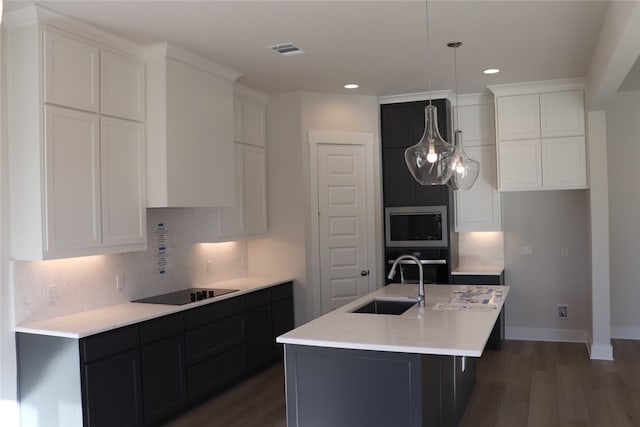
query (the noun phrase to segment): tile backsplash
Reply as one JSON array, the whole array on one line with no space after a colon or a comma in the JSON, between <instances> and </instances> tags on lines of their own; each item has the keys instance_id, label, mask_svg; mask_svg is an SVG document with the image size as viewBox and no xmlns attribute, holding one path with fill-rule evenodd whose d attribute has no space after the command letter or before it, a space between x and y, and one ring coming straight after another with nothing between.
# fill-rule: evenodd
<instances>
[{"instance_id":1,"label":"tile backsplash","mask_svg":"<svg viewBox=\"0 0 640 427\"><path fill-rule=\"evenodd\" d=\"M470 267L479 267L504 268L504 241L503 232L463 232L459 234L459 246L458 250L459 262L459 266Z\"/></svg>"},{"instance_id":2,"label":"tile backsplash","mask_svg":"<svg viewBox=\"0 0 640 427\"><path fill-rule=\"evenodd\" d=\"M247 275L247 243L243 241L211 244L194 243L194 233L191 209L147 209L148 251L47 261L12 261L15 304L15 324L26 323L121 303L153 295L245 276ZM167 231L168 271L161 275L159 271L154 231L158 223L165 224ZM116 289L116 274L122 278L124 285L123 289ZM55 302L48 302L47 293L55 292Z\"/></svg>"}]
</instances>

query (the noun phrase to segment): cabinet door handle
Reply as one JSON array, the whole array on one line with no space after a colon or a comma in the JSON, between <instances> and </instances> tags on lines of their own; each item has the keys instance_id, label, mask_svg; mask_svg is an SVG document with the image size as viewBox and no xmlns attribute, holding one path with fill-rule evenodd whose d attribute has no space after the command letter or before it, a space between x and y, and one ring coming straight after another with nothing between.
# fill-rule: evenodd
<instances>
[{"instance_id":1,"label":"cabinet door handle","mask_svg":"<svg viewBox=\"0 0 640 427\"><path fill-rule=\"evenodd\" d=\"M360 273L361 276L367 276L369 275L369 271L367 270L362 270Z\"/></svg>"}]
</instances>

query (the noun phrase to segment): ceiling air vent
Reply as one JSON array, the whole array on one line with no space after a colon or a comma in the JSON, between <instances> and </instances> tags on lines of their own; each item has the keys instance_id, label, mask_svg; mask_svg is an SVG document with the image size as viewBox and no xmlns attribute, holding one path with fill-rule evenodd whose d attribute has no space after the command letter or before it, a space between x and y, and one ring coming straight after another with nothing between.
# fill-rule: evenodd
<instances>
[{"instance_id":1,"label":"ceiling air vent","mask_svg":"<svg viewBox=\"0 0 640 427\"><path fill-rule=\"evenodd\" d=\"M287 56L291 55L300 54L304 53L304 51L300 49L292 43L288 42L289 43L282 43L274 45L267 47L283 55L287 55Z\"/></svg>"}]
</instances>

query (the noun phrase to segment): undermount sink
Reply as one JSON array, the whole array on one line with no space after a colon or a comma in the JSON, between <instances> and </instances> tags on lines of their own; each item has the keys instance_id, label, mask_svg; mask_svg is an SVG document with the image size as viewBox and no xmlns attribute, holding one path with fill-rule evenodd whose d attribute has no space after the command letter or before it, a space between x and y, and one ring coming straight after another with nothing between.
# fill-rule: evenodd
<instances>
[{"instance_id":1,"label":"undermount sink","mask_svg":"<svg viewBox=\"0 0 640 427\"><path fill-rule=\"evenodd\" d=\"M414 300L401 301L395 300L374 299L350 312L355 313L378 314L395 315L401 315L418 302Z\"/></svg>"}]
</instances>

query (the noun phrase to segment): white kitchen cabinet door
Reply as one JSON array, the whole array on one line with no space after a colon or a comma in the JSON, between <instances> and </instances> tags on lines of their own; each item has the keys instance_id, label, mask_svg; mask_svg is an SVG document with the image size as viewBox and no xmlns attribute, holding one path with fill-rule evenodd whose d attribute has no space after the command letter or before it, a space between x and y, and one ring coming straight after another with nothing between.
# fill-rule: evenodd
<instances>
[{"instance_id":1,"label":"white kitchen cabinet door","mask_svg":"<svg viewBox=\"0 0 640 427\"><path fill-rule=\"evenodd\" d=\"M243 99L236 96L234 99L234 141L239 142L244 142L244 112Z\"/></svg>"},{"instance_id":2,"label":"white kitchen cabinet door","mask_svg":"<svg viewBox=\"0 0 640 427\"><path fill-rule=\"evenodd\" d=\"M244 192L243 207L244 227L243 231L245 235L257 235L267 233L267 199L266 176L266 165L265 148L245 145L243 153L243 184Z\"/></svg>"},{"instance_id":3,"label":"white kitchen cabinet door","mask_svg":"<svg viewBox=\"0 0 640 427\"><path fill-rule=\"evenodd\" d=\"M565 92L556 92L540 94L541 134L542 138L551 137L578 136L585 134L584 109L583 91L567 91Z\"/></svg>"},{"instance_id":4,"label":"white kitchen cabinet door","mask_svg":"<svg viewBox=\"0 0 640 427\"><path fill-rule=\"evenodd\" d=\"M497 98L497 136L498 140L508 140L531 139L540 138L540 117L539 94L531 95L502 96Z\"/></svg>"},{"instance_id":5,"label":"white kitchen cabinet door","mask_svg":"<svg viewBox=\"0 0 640 427\"><path fill-rule=\"evenodd\" d=\"M234 186L230 185L229 178L234 176L233 119L233 83L229 81L195 67L167 57L166 62L166 116L166 146L159 149L166 149L166 163L152 165L161 175L149 177L149 185L163 184L166 188L159 194L165 199L150 201L151 207L212 207L233 206L235 201Z\"/></svg>"},{"instance_id":6,"label":"white kitchen cabinet door","mask_svg":"<svg viewBox=\"0 0 640 427\"><path fill-rule=\"evenodd\" d=\"M101 246L100 175L99 119L96 114L89 113L53 106L45 106L45 132L44 136L46 181L46 212L44 225L46 238L44 259L66 256L81 255L83 249L94 248Z\"/></svg>"},{"instance_id":7,"label":"white kitchen cabinet door","mask_svg":"<svg viewBox=\"0 0 640 427\"><path fill-rule=\"evenodd\" d=\"M511 190L534 190L542 188L541 153L541 144L539 139L531 140L503 141L498 141L498 182L500 191Z\"/></svg>"},{"instance_id":8,"label":"white kitchen cabinet door","mask_svg":"<svg viewBox=\"0 0 640 427\"><path fill-rule=\"evenodd\" d=\"M476 105L465 105L458 107L459 125L459 129L463 131L464 146L491 145L495 146L495 129L494 108L493 104L480 104Z\"/></svg>"},{"instance_id":9,"label":"white kitchen cabinet door","mask_svg":"<svg viewBox=\"0 0 640 427\"><path fill-rule=\"evenodd\" d=\"M265 108L261 103L241 97L237 96L234 99L234 140L238 142L263 147L265 146Z\"/></svg>"},{"instance_id":10,"label":"white kitchen cabinet door","mask_svg":"<svg viewBox=\"0 0 640 427\"><path fill-rule=\"evenodd\" d=\"M145 111L145 67L144 62L103 49L100 53L100 110L101 114L128 119L140 122L144 121Z\"/></svg>"},{"instance_id":11,"label":"white kitchen cabinet door","mask_svg":"<svg viewBox=\"0 0 640 427\"><path fill-rule=\"evenodd\" d=\"M244 143L247 144L263 147L265 146L265 110L264 106L255 101L247 100L243 100L243 127Z\"/></svg>"},{"instance_id":12,"label":"white kitchen cabinet door","mask_svg":"<svg viewBox=\"0 0 640 427\"><path fill-rule=\"evenodd\" d=\"M564 189L587 188L586 167L586 158L585 139L583 135L578 137L550 138L542 140L542 161L543 183L544 188L553 189Z\"/></svg>"},{"instance_id":13,"label":"white kitchen cabinet door","mask_svg":"<svg viewBox=\"0 0 640 427\"><path fill-rule=\"evenodd\" d=\"M44 47L44 102L97 113L99 105L99 49L81 40L51 29L44 29L43 33Z\"/></svg>"},{"instance_id":14,"label":"white kitchen cabinet door","mask_svg":"<svg viewBox=\"0 0 640 427\"><path fill-rule=\"evenodd\" d=\"M496 157L495 146L491 145L464 148L467 154L472 158L480 162L480 172L476 181L469 191L455 191L456 203L456 231L460 232L483 231L501 231L501 209L500 194L497 189L496 164Z\"/></svg>"},{"instance_id":15,"label":"white kitchen cabinet door","mask_svg":"<svg viewBox=\"0 0 640 427\"><path fill-rule=\"evenodd\" d=\"M140 250L146 247L145 153L144 134L144 128L142 124L125 120L107 117L101 117L101 168L103 243L106 246L117 246L138 245L131 250Z\"/></svg>"},{"instance_id":16,"label":"white kitchen cabinet door","mask_svg":"<svg viewBox=\"0 0 640 427\"><path fill-rule=\"evenodd\" d=\"M238 143L234 143L234 156L235 170L234 181L226 183L235 190L235 205L231 207L225 207L220 209L219 214L220 226L219 237L225 240L242 236L244 229L243 212L244 214L243 197L244 176L243 173L243 160L244 156L243 149L243 144Z\"/></svg>"}]
</instances>

